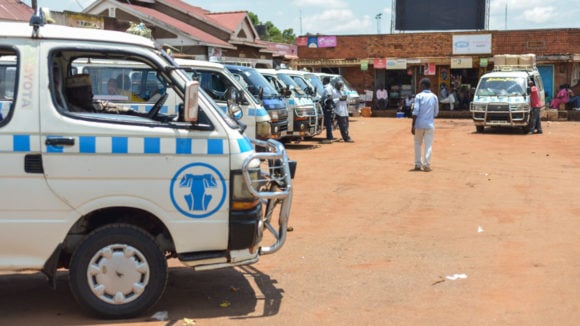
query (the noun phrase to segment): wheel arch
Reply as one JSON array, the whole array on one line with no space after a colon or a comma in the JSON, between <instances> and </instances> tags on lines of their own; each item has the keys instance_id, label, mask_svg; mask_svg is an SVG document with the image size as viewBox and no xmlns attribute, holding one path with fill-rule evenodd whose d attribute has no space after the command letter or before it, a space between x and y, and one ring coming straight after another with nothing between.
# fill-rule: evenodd
<instances>
[{"instance_id":1,"label":"wheel arch","mask_svg":"<svg viewBox=\"0 0 580 326\"><path fill-rule=\"evenodd\" d=\"M74 251L90 232L107 225L121 223L135 226L143 230L152 236L161 250L165 253L168 258L175 256L175 247L173 238L169 230L160 218L149 212L139 208L131 207L119 206L117 207L108 207L98 209L84 215L73 224L66 235L62 243L60 243L51 256L46 262L42 271L47 275L54 285L54 276L58 268L69 268L70 259Z\"/></svg>"}]
</instances>

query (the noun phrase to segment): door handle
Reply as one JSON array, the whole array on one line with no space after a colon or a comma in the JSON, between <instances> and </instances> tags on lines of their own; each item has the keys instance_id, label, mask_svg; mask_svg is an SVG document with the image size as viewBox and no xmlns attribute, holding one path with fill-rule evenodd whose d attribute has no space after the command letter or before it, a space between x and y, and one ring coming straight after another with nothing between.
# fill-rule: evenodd
<instances>
[{"instance_id":1,"label":"door handle","mask_svg":"<svg viewBox=\"0 0 580 326\"><path fill-rule=\"evenodd\" d=\"M73 146L75 143L75 139L73 138L47 138L45 142L46 145L53 146Z\"/></svg>"}]
</instances>

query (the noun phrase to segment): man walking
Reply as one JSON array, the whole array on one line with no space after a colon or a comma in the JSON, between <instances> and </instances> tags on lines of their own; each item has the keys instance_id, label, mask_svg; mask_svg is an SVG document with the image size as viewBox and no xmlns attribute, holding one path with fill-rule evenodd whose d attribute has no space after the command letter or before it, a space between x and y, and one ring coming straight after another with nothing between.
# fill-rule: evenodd
<instances>
[{"instance_id":1,"label":"man walking","mask_svg":"<svg viewBox=\"0 0 580 326\"><path fill-rule=\"evenodd\" d=\"M414 144L415 164L414 171L419 171L422 169L426 172L431 172L431 162L432 146L434 138L434 118L438 115L439 111L438 100L437 96L430 91L431 83L427 77L420 81L420 87L422 91L416 95L414 104L412 124L411 132L414 136ZM424 151L422 156L422 150L424 142Z\"/></svg>"}]
</instances>

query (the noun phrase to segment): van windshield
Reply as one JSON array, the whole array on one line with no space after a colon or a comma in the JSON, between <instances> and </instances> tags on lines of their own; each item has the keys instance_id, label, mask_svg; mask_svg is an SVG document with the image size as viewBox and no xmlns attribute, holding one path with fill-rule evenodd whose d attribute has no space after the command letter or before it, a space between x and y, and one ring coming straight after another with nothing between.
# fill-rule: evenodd
<instances>
[{"instance_id":1,"label":"van windshield","mask_svg":"<svg viewBox=\"0 0 580 326\"><path fill-rule=\"evenodd\" d=\"M324 86L322 83L320 78L314 74L306 74L305 76L316 89L319 94L322 94L324 90Z\"/></svg>"},{"instance_id":2,"label":"van windshield","mask_svg":"<svg viewBox=\"0 0 580 326\"><path fill-rule=\"evenodd\" d=\"M526 94L526 79L522 77L483 77L480 81L476 94L478 96L522 96Z\"/></svg>"},{"instance_id":3,"label":"van windshield","mask_svg":"<svg viewBox=\"0 0 580 326\"><path fill-rule=\"evenodd\" d=\"M276 98L281 96L272 85L268 81L264 76L257 71L253 69L248 69L246 70L240 71L240 75L248 86L248 90L255 98L255 99L259 100L259 88L261 87L263 90L263 98Z\"/></svg>"},{"instance_id":4,"label":"van windshield","mask_svg":"<svg viewBox=\"0 0 580 326\"><path fill-rule=\"evenodd\" d=\"M305 94L302 87L292 78L287 74L278 72L277 75L278 78L289 87L293 86L294 87L294 91L300 96L304 96Z\"/></svg>"}]
</instances>

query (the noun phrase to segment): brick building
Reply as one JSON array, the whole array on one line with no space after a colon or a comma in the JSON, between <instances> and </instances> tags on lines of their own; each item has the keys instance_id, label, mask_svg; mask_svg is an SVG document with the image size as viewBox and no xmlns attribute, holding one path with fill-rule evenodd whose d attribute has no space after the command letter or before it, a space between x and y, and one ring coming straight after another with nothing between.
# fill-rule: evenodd
<instances>
[{"instance_id":1,"label":"brick building","mask_svg":"<svg viewBox=\"0 0 580 326\"><path fill-rule=\"evenodd\" d=\"M415 93L420 79L424 77L430 78L433 86L439 88L442 83L449 85L454 82L465 90L476 86L479 76L493 68L493 54L523 54L532 53L536 55L538 68L542 75L548 96L552 96L560 84L570 84L576 94L580 94L580 29L565 29L461 32L432 32L371 35L353 35L337 36L331 47L310 47L310 41L299 42L297 68L340 73L361 93L365 90L374 90L383 85L392 93L391 105L395 105L405 93Z\"/></svg>"}]
</instances>

